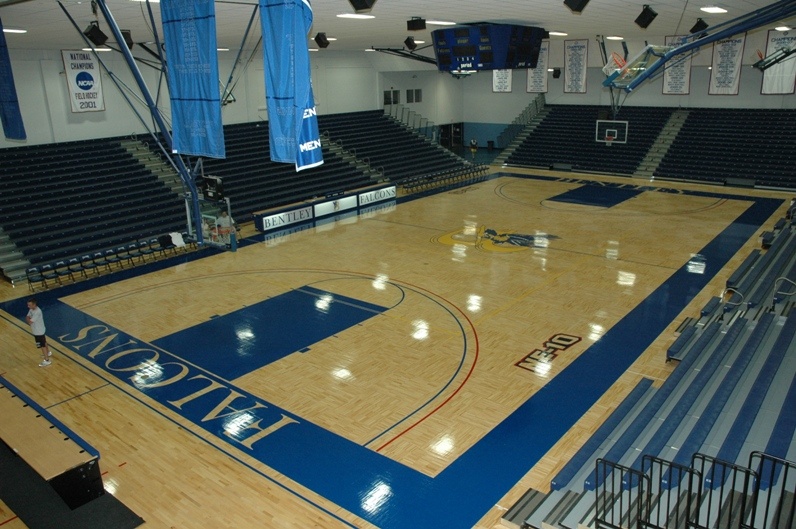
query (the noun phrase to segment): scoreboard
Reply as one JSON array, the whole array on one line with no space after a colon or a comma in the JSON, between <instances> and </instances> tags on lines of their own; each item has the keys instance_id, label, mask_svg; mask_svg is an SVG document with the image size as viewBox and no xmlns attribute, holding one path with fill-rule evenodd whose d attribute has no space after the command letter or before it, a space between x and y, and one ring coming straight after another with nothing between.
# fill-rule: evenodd
<instances>
[{"instance_id":1,"label":"scoreboard","mask_svg":"<svg viewBox=\"0 0 796 529\"><path fill-rule=\"evenodd\" d=\"M480 23L439 29L432 32L432 39L439 71L514 69L527 68L536 68L542 41L549 36L544 29L538 27L501 24Z\"/></svg>"}]
</instances>

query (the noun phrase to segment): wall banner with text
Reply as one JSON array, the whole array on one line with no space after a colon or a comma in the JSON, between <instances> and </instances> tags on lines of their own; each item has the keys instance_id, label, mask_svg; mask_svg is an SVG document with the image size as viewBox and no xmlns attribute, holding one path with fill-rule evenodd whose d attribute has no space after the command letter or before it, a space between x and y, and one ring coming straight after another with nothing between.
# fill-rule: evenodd
<instances>
[{"instance_id":1,"label":"wall banner with text","mask_svg":"<svg viewBox=\"0 0 796 529\"><path fill-rule=\"evenodd\" d=\"M498 70L492 70L493 76L493 92L498 93L510 93L512 90L512 69L500 69Z\"/></svg>"},{"instance_id":2,"label":"wall banner with text","mask_svg":"<svg viewBox=\"0 0 796 529\"><path fill-rule=\"evenodd\" d=\"M531 93L548 93L548 77L549 41L543 41L541 46L536 68L531 68L527 70L527 81L526 92Z\"/></svg>"},{"instance_id":3,"label":"wall banner with text","mask_svg":"<svg viewBox=\"0 0 796 529\"><path fill-rule=\"evenodd\" d=\"M565 73L564 93L586 93L586 86L588 50L588 39L570 40L565 41Z\"/></svg>"},{"instance_id":4,"label":"wall banner with text","mask_svg":"<svg viewBox=\"0 0 796 529\"><path fill-rule=\"evenodd\" d=\"M780 62L764 70L762 83L761 94L766 95L793 94L796 87L796 54L789 56ZM777 53L781 54L785 51L794 49L796 45L796 31L784 31L768 30L765 58Z\"/></svg>"},{"instance_id":5,"label":"wall banner with text","mask_svg":"<svg viewBox=\"0 0 796 529\"><path fill-rule=\"evenodd\" d=\"M663 95L688 95L690 92L691 54L687 54L685 57L681 56L676 58L670 59L665 66L663 77ZM680 36L669 36L665 37L665 46L679 46L683 41L684 37Z\"/></svg>"},{"instance_id":6,"label":"wall banner with text","mask_svg":"<svg viewBox=\"0 0 796 529\"><path fill-rule=\"evenodd\" d=\"M740 79L742 67L742 60L745 42L745 34L714 42L713 49L712 65L709 88L709 95L737 95L739 91Z\"/></svg>"},{"instance_id":7,"label":"wall banner with text","mask_svg":"<svg viewBox=\"0 0 796 529\"><path fill-rule=\"evenodd\" d=\"M101 111L105 110L101 79L100 65L93 52L76 50L62 50L64 69L71 106L72 113Z\"/></svg>"}]
</instances>

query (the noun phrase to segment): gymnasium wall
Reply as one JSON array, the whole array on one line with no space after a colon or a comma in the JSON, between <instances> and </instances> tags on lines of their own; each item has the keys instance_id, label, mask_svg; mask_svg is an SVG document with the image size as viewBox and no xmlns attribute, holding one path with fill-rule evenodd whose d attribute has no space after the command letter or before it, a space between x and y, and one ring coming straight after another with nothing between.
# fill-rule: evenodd
<instances>
[{"instance_id":1,"label":"gymnasium wall","mask_svg":"<svg viewBox=\"0 0 796 529\"><path fill-rule=\"evenodd\" d=\"M400 90L402 103L436 124L465 123L465 134L484 132L479 141L483 146L506 124L510 123L535 96L526 92L526 70L514 70L511 93L492 93L492 73L483 71L461 80L437 71L435 66L377 52L341 52L325 49L311 54L313 82L318 113L326 114L382 108L384 90ZM118 53L102 54L102 59L125 88L118 90L106 72L102 77L106 108L105 112L75 113L70 112L60 51L12 50L10 54L28 140L21 143L0 138L0 147L68 141L143 133L151 120L127 65ZM707 46L693 57L690 95L663 96L661 79L644 84L625 99L622 104L637 106L721 107L740 108L796 108L796 95L760 96L762 73L750 66L757 60L757 49L764 49L765 31L758 31L747 34L740 91L738 96L711 96L707 94L712 47ZM222 113L225 124L267 119L262 59L258 57L247 65L239 65L236 71L235 102L225 106ZM550 73L546 101L551 104L571 104L610 105L610 92L602 86L602 62L596 40L590 38L588 55L587 94L565 94L563 78L553 79ZM168 116L168 97L158 71L148 66L139 66L140 70L164 115ZM564 68L564 37L550 41L550 66ZM235 53L220 54L220 76L225 83L231 71ZM422 102L406 104L407 89L422 91ZM631 56L643 48L645 42L627 42ZM608 52L622 52L621 44L609 43ZM124 97L133 102L143 121L128 106Z\"/></svg>"}]
</instances>

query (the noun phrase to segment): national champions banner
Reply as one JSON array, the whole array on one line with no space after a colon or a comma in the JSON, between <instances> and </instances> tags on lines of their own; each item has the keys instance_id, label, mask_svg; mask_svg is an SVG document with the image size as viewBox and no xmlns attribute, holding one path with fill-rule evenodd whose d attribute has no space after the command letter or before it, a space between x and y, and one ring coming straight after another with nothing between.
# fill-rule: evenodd
<instances>
[{"instance_id":1,"label":"national champions banner","mask_svg":"<svg viewBox=\"0 0 796 529\"><path fill-rule=\"evenodd\" d=\"M739 89L743 54L745 42L745 34L714 42L713 47L712 65L709 88L709 95L738 95Z\"/></svg>"},{"instance_id":2,"label":"national champions banner","mask_svg":"<svg viewBox=\"0 0 796 529\"><path fill-rule=\"evenodd\" d=\"M64 69L71 106L71 111L75 113L104 111L105 110L99 62L91 51L71 50L62 50Z\"/></svg>"},{"instance_id":3,"label":"national champions banner","mask_svg":"<svg viewBox=\"0 0 796 529\"><path fill-rule=\"evenodd\" d=\"M173 133L173 152L218 158L225 158L225 149L221 109L215 11L213 0L162 0L160 5L167 59Z\"/></svg>"},{"instance_id":4,"label":"national champions banner","mask_svg":"<svg viewBox=\"0 0 796 529\"><path fill-rule=\"evenodd\" d=\"M10 58L7 47L5 36L2 30L2 23L0 20L0 121L2 124L4 135L7 139L18 140L22 140L26 139L26 134L23 123L12 72Z\"/></svg>"},{"instance_id":5,"label":"national champions banner","mask_svg":"<svg viewBox=\"0 0 796 529\"><path fill-rule=\"evenodd\" d=\"M784 60L764 70L761 93L766 95L793 94L796 83L796 55L791 55ZM796 31L791 30L785 31L769 30L767 38L766 51L766 57L778 52L783 53L796 47Z\"/></svg>"},{"instance_id":6,"label":"national champions banner","mask_svg":"<svg viewBox=\"0 0 796 529\"><path fill-rule=\"evenodd\" d=\"M309 0L260 0L262 31L264 47L264 63L270 142L270 157L275 162L294 163L297 171L323 164L321 145L311 81L311 73L307 40L313 19L312 9Z\"/></svg>"},{"instance_id":7,"label":"national champions banner","mask_svg":"<svg viewBox=\"0 0 796 529\"><path fill-rule=\"evenodd\" d=\"M588 45L589 41L585 39L579 40L569 40L565 41L565 50L564 93L586 93L586 85L588 62Z\"/></svg>"},{"instance_id":8,"label":"national champions banner","mask_svg":"<svg viewBox=\"0 0 796 529\"><path fill-rule=\"evenodd\" d=\"M531 93L546 93L548 90L548 71L549 45L549 41L543 41L540 50L536 67L527 70L526 88L526 92Z\"/></svg>"},{"instance_id":9,"label":"national champions banner","mask_svg":"<svg viewBox=\"0 0 796 529\"><path fill-rule=\"evenodd\" d=\"M687 56L680 56L676 58L670 59L664 67L662 94L666 95L688 95L690 91L691 59L692 55L688 54ZM684 41L686 37L681 36L665 36L665 42L666 46L680 46Z\"/></svg>"}]
</instances>

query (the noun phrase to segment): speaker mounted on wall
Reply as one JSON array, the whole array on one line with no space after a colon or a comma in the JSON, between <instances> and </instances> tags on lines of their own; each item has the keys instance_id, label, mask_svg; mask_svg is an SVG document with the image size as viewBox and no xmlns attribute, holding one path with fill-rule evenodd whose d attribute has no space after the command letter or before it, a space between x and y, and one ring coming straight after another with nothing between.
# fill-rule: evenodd
<instances>
[{"instance_id":1,"label":"speaker mounted on wall","mask_svg":"<svg viewBox=\"0 0 796 529\"><path fill-rule=\"evenodd\" d=\"M690 31L691 34L696 33L703 31L709 27L709 26L702 18L698 18L696 22Z\"/></svg>"},{"instance_id":2,"label":"speaker mounted on wall","mask_svg":"<svg viewBox=\"0 0 796 529\"><path fill-rule=\"evenodd\" d=\"M426 20L422 18L418 17L413 17L407 21L407 31L417 31L426 29Z\"/></svg>"},{"instance_id":3,"label":"speaker mounted on wall","mask_svg":"<svg viewBox=\"0 0 796 529\"><path fill-rule=\"evenodd\" d=\"M91 42L96 46L103 46L109 38L101 30L97 21L92 21L87 28L83 32L90 42Z\"/></svg>"},{"instance_id":4,"label":"speaker mounted on wall","mask_svg":"<svg viewBox=\"0 0 796 529\"><path fill-rule=\"evenodd\" d=\"M656 12L648 5L644 5L642 12L638 16L635 21L635 22L640 28L645 29L648 27L657 16L657 12Z\"/></svg>"},{"instance_id":5,"label":"speaker mounted on wall","mask_svg":"<svg viewBox=\"0 0 796 529\"><path fill-rule=\"evenodd\" d=\"M127 30L124 29L120 30L120 31L123 37L125 43L130 50L134 47L134 42L131 35L131 30Z\"/></svg>"},{"instance_id":6,"label":"speaker mounted on wall","mask_svg":"<svg viewBox=\"0 0 796 529\"><path fill-rule=\"evenodd\" d=\"M589 0L564 0L564 5L568 7L571 11L577 13L581 13L588 3Z\"/></svg>"},{"instance_id":7,"label":"speaker mounted on wall","mask_svg":"<svg viewBox=\"0 0 796 529\"><path fill-rule=\"evenodd\" d=\"M320 48L327 48L329 45L329 41L327 38L325 33L321 32L318 32L314 38L314 40L319 47Z\"/></svg>"},{"instance_id":8,"label":"speaker mounted on wall","mask_svg":"<svg viewBox=\"0 0 796 529\"><path fill-rule=\"evenodd\" d=\"M375 5L376 0L348 0L354 9L357 13L368 12L372 10L374 3Z\"/></svg>"}]
</instances>

